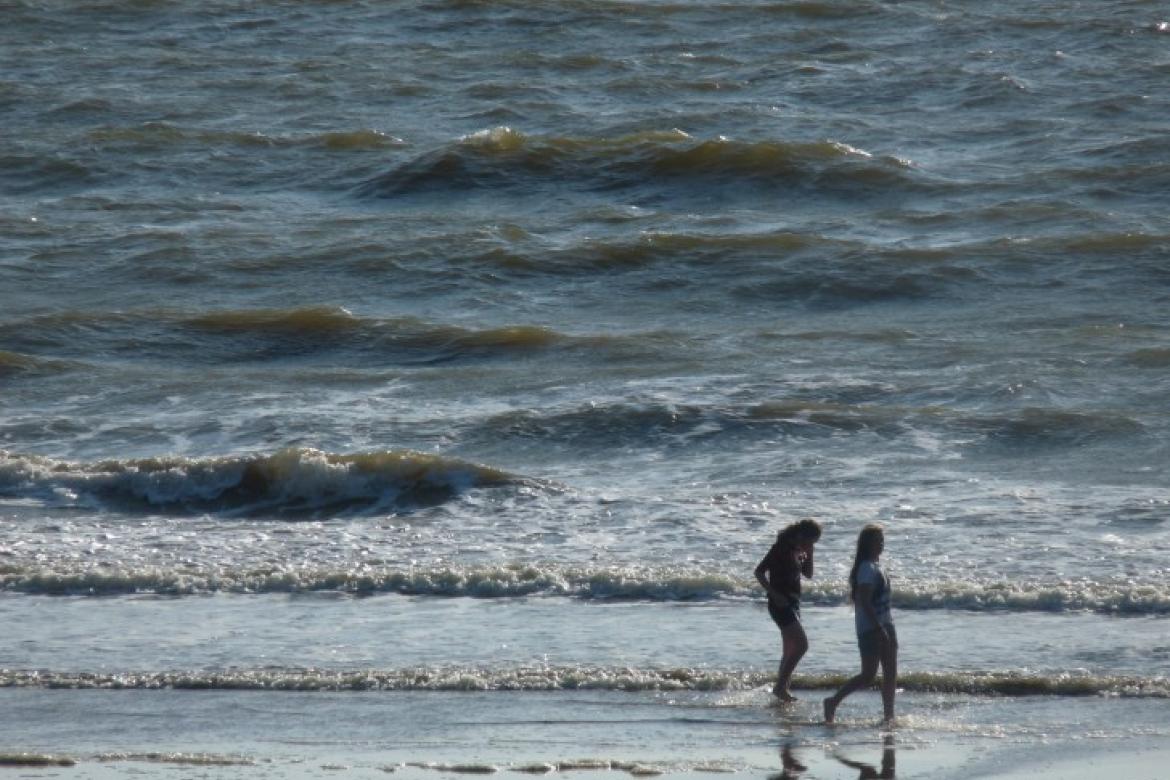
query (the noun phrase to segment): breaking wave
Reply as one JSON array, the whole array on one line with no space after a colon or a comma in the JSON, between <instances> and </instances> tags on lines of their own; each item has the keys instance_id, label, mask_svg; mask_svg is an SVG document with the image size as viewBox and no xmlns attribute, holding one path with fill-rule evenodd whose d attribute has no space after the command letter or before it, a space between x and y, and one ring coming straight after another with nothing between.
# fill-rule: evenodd
<instances>
[{"instance_id":1,"label":"breaking wave","mask_svg":"<svg viewBox=\"0 0 1170 780\"><path fill-rule=\"evenodd\" d=\"M654 691L739 691L770 687L775 673L750 670L698 668L644 668L585 665L553 666L540 665L505 668L489 668L470 666L444 666L340 671L309 668L236 669L220 671L188 671L101 673L0 669L0 686L53 689L202 690L329 692L372 691L444 691L448 692L593 690L633 692ZM899 687L909 691L990 696L1118 696L1140 698L1170 698L1170 680L1163 676L1146 677L1082 674L1040 674L1008 671L926 672L899 674ZM843 685L849 674L796 675L792 683L797 688L832 689Z\"/></svg>"},{"instance_id":2,"label":"breaking wave","mask_svg":"<svg viewBox=\"0 0 1170 780\"><path fill-rule=\"evenodd\" d=\"M78 463L31 455L16 455L0 451L0 497L34 498L53 505L151 511L261 513L289 514L440 503L472 488L493 487L519 482L518 478L497 469L444 456L404 450L351 454L329 453L307 448L289 448L270 455L240 455L198 459L177 456Z\"/></svg>"},{"instance_id":3,"label":"breaking wave","mask_svg":"<svg viewBox=\"0 0 1170 780\"><path fill-rule=\"evenodd\" d=\"M721 600L759 601L759 587L751 578L678 568L560 566L519 564L474 566L395 567L362 565L349 569L316 568L292 565L235 569L228 567L187 567L180 570L151 567L121 569L105 565L70 570L5 562L0 565L0 590L37 595L121 595L147 593L166 595L292 593L331 592L358 595L391 594L422 596L503 599L534 597L567 598L595 601L683 602ZM953 610L1062 613L1083 612L1122 615L1170 615L1170 589L1163 584L1128 581L910 581L900 580L892 600L898 610ZM804 586L804 603L832 607L847 603L848 595L842 583L813 582Z\"/></svg>"}]
</instances>

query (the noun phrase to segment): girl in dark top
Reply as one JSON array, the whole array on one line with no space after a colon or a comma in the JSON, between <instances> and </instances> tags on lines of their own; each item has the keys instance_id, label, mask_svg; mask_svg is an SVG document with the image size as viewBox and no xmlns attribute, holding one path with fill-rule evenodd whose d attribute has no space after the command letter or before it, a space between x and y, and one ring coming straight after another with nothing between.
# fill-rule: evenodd
<instances>
[{"instance_id":1,"label":"girl in dark top","mask_svg":"<svg viewBox=\"0 0 1170 780\"><path fill-rule=\"evenodd\" d=\"M777 682L772 693L784 702L796 701L789 689L791 678L796 666L808 649L808 640L800 621L801 577L813 577L813 549L821 534L821 527L815 520L804 519L783 529L767 554L755 568L755 576L768 595L768 612L780 629L782 636L782 651Z\"/></svg>"}]
</instances>

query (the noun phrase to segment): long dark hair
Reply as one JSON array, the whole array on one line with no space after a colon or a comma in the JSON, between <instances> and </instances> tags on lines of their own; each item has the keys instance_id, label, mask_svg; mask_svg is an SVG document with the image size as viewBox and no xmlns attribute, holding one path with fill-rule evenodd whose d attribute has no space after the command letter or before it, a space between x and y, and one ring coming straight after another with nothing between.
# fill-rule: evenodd
<instances>
[{"instance_id":1,"label":"long dark hair","mask_svg":"<svg viewBox=\"0 0 1170 780\"><path fill-rule=\"evenodd\" d=\"M884 538L884 530L882 526L877 524L868 524L859 532L854 562L849 576L850 600L856 603L857 576L859 568L862 562L873 559L878 542Z\"/></svg>"},{"instance_id":2,"label":"long dark hair","mask_svg":"<svg viewBox=\"0 0 1170 780\"><path fill-rule=\"evenodd\" d=\"M778 533L777 542L784 548L791 548L801 541L818 542L822 533L821 525L813 519L806 518L794 523L790 524Z\"/></svg>"}]
</instances>

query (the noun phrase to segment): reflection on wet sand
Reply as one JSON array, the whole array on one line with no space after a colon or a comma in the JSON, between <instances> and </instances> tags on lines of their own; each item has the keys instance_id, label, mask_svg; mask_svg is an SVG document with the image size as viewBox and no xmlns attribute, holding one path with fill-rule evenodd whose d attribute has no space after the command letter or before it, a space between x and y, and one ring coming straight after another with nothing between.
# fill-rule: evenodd
<instances>
[{"instance_id":1,"label":"reflection on wet sand","mask_svg":"<svg viewBox=\"0 0 1170 780\"><path fill-rule=\"evenodd\" d=\"M839 752L834 752L833 757L842 764L859 771L859 780L889 780L895 777L895 752L894 735L888 734L884 737L880 767L846 757ZM778 773L769 776L767 780L798 780L804 772L808 771L808 767L797 758L795 751L796 743L788 742L781 747L780 754L782 770Z\"/></svg>"},{"instance_id":2,"label":"reflection on wet sand","mask_svg":"<svg viewBox=\"0 0 1170 780\"><path fill-rule=\"evenodd\" d=\"M884 745L879 769L869 764L849 759L838 753L833 754L840 763L860 771L859 778L863 780L873 780L877 779L886 780L895 777L895 755L894 738L892 734L887 734L883 741Z\"/></svg>"},{"instance_id":3,"label":"reflection on wet sand","mask_svg":"<svg viewBox=\"0 0 1170 780\"><path fill-rule=\"evenodd\" d=\"M807 770L807 766L797 760L793 751L793 745L790 743L784 745L781 749L781 759L783 770L777 775L773 775L769 780L794 780L800 777L801 773Z\"/></svg>"}]
</instances>

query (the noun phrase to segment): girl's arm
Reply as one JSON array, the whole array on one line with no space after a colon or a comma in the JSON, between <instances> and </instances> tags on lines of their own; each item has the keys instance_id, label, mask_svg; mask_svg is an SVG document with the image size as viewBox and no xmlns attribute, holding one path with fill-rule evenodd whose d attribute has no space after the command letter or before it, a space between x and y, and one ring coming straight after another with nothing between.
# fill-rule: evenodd
<instances>
[{"instance_id":1,"label":"girl's arm","mask_svg":"<svg viewBox=\"0 0 1170 780\"><path fill-rule=\"evenodd\" d=\"M813 550L813 546L809 545L805 551L804 559L802 560L801 571L805 578L812 578L814 570Z\"/></svg>"},{"instance_id":2,"label":"girl's arm","mask_svg":"<svg viewBox=\"0 0 1170 780\"><path fill-rule=\"evenodd\" d=\"M790 603L788 598L775 589L769 581L766 573L767 567L768 557L766 556L756 567L754 573L757 580L761 585L765 591L779 607L787 607Z\"/></svg>"}]
</instances>

